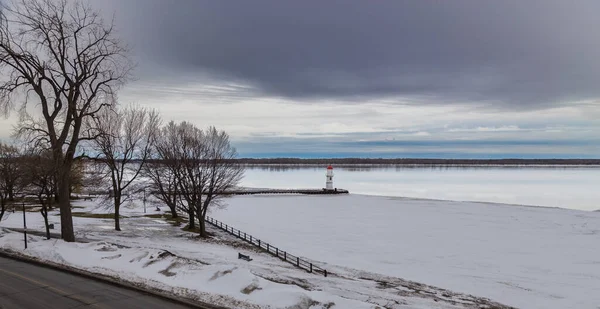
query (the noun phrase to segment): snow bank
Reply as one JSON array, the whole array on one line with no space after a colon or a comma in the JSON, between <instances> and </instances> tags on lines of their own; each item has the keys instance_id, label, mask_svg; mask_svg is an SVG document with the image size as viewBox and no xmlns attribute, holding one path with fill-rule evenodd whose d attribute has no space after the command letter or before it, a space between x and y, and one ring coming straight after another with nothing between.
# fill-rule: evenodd
<instances>
[{"instance_id":1,"label":"snow bank","mask_svg":"<svg viewBox=\"0 0 600 309\"><path fill-rule=\"evenodd\" d=\"M295 285L275 283L254 275L250 270L233 265L208 265L192 260L178 257L167 251L156 249L128 248L105 242L97 242L85 244L77 243L66 243L60 240L45 241L35 236L29 238L29 249L23 250L22 235L17 233L5 233L0 236L0 246L4 249L20 252L37 258L71 266L89 271L119 278L125 280L141 283L187 297L192 297L216 304L227 306L234 305L238 308L252 308L258 305L262 308L273 308L304 307L303 304L311 304L310 308L327 308L333 305L343 308L375 308L372 304L348 299L318 291L308 291Z\"/></svg>"}]
</instances>

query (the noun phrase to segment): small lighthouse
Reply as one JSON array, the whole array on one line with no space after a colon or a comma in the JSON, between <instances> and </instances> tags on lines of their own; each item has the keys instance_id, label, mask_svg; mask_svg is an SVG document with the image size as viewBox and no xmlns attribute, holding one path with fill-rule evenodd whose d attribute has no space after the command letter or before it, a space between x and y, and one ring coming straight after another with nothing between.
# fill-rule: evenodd
<instances>
[{"instance_id":1,"label":"small lighthouse","mask_svg":"<svg viewBox=\"0 0 600 309\"><path fill-rule=\"evenodd\" d=\"M333 172L333 168L330 164L327 168L326 177L326 190L334 190L333 185L333 176L334 176Z\"/></svg>"}]
</instances>

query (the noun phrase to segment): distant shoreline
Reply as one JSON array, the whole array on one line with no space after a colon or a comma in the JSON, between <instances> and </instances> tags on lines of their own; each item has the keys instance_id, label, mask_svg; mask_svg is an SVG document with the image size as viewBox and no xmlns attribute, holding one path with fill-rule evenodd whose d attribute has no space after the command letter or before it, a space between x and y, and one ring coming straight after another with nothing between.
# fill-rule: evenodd
<instances>
[{"instance_id":1,"label":"distant shoreline","mask_svg":"<svg viewBox=\"0 0 600 309\"><path fill-rule=\"evenodd\" d=\"M238 163L250 165L306 166L311 165L327 165L331 164L341 166L401 166L412 167L435 166L469 167L486 166L512 166L516 167L523 166L537 166L541 167L548 166L569 166L573 167L580 166L584 167L595 166L600 166L600 159L488 159L419 159L409 158L387 159L351 158L336 158L330 159L322 158L312 159L290 158L242 158L234 160Z\"/></svg>"}]
</instances>

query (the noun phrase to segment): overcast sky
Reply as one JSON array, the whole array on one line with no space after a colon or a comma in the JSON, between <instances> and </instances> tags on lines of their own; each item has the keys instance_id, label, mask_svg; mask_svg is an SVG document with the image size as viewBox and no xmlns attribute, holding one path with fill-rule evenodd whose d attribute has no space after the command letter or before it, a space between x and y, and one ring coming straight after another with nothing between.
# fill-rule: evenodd
<instances>
[{"instance_id":1,"label":"overcast sky","mask_svg":"<svg viewBox=\"0 0 600 309\"><path fill-rule=\"evenodd\" d=\"M133 102L158 108L166 120L189 120L202 127L212 124L229 132L242 157L295 156L455 157L462 158L528 157L600 157L600 17L600 1L476 1L312 1L92 0L93 4L108 14L114 13L121 37L130 44L137 64L136 79L119 94L122 104ZM0 128L6 136L12 120L0 120Z\"/></svg>"}]
</instances>

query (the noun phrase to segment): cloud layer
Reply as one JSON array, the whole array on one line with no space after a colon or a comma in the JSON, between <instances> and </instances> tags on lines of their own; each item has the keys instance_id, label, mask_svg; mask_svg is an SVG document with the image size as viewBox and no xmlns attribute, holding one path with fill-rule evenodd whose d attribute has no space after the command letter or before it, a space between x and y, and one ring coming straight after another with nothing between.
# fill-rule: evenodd
<instances>
[{"instance_id":1,"label":"cloud layer","mask_svg":"<svg viewBox=\"0 0 600 309\"><path fill-rule=\"evenodd\" d=\"M179 0L91 0L92 5L101 8L108 17L115 13L117 27L124 41L131 45L138 67L136 80L123 89L119 97L124 104L134 102L159 109L165 120L187 120L202 126L215 125L230 132L242 156L313 156L528 157L600 157L600 71L599 2L594 0L572 2L555 0L455 1L289 1L267 0L243 1ZM0 138L7 136L11 121L0 121Z\"/></svg>"},{"instance_id":2,"label":"cloud layer","mask_svg":"<svg viewBox=\"0 0 600 309\"><path fill-rule=\"evenodd\" d=\"M500 107L526 109L593 99L600 97L600 62L596 60L600 52L600 40L596 32L600 25L596 12L600 11L600 3L596 1L580 1L573 3L562 1L399 1L288 1L264 0L239 2L182 0L175 5L171 1L153 0L112 1L102 2L107 11L114 9L128 39L134 44L144 64L140 68L150 75L157 74L144 63L153 63L185 75L202 75L214 80L235 81L253 88L263 95L299 99L343 99L349 102L361 102L366 98L408 98L417 103L446 103L485 102Z\"/></svg>"}]
</instances>

